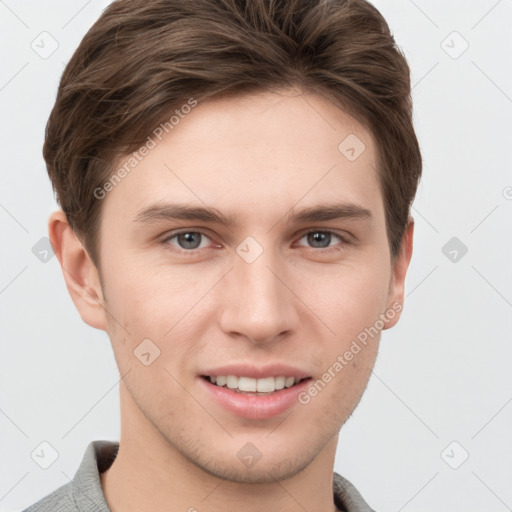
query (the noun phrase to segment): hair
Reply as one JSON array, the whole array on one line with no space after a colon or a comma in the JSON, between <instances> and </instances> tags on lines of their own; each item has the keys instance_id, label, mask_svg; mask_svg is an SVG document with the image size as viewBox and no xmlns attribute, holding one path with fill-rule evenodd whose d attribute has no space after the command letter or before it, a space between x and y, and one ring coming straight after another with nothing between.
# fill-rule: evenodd
<instances>
[{"instance_id":1,"label":"hair","mask_svg":"<svg viewBox=\"0 0 512 512\"><path fill-rule=\"evenodd\" d=\"M385 20L375 7L363 0L117 0L110 5L86 34L64 70L55 103L47 123L43 153L56 197L76 235L83 243L95 265L99 268L99 231L102 201L94 191L104 187L120 158L141 147L155 127L166 122L173 111L193 99L199 102L226 95L242 95L263 90L277 91L293 87L323 95L369 129L376 142L378 177L384 203L388 241L392 259L397 256L421 174L422 158L413 126L409 67Z\"/></svg>"}]
</instances>

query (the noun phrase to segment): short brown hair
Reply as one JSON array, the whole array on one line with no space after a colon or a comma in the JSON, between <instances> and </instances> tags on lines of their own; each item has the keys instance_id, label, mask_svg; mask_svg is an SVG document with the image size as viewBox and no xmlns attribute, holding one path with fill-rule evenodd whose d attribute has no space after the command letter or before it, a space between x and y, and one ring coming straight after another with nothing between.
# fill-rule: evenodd
<instances>
[{"instance_id":1,"label":"short brown hair","mask_svg":"<svg viewBox=\"0 0 512 512\"><path fill-rule=\"evenodd\" d=\"M385 20L375 7L363 0L117 0L109 6L85 36L66 67L60 82L57 98L47 124L43 153L57 199L75 233L81 238L93 261L99 269L98 238L101 202L93 192L108 180L116 160L141 146L151 131L169 117L169 113L192 97L199 102L215 96L297 87L324 95L368 128L376 140L378 155L378 171L385 207L387 232L392 258L396 257L421 174L422 158L413 126L409 67L403 54L397 46Z\"/></svg>"}]
</instances>

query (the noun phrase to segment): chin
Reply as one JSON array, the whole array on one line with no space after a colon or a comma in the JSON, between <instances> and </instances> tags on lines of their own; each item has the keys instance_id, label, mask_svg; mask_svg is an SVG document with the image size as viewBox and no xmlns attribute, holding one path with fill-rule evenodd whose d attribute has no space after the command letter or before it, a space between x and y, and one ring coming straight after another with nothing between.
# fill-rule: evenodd
<instances>
[{"instance_id":1,"label":"chin","mask_svg":"<svg viewBox=\"0 0 512 512\"><path fill-rule=\"evenodd\" d=\"M199 466L207 473L215 477L232 482L242 484L267 484L285 480L292 477L300 472L308 466L314 457L300 460L297 458L293 460L288 459L271 461L264 461L262 457L253 467L249 468L244 467L238 460L235 464L231 461L211 461L207 464L201 464L198 460L194 463Z\"/></svg>"}]
</instances>

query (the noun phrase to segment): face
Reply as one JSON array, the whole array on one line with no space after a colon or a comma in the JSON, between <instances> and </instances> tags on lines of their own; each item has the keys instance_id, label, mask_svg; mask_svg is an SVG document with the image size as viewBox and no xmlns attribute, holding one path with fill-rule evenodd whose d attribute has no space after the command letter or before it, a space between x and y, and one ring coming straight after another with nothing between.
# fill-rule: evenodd
<instances>
[{"instance_id":1,"label":"face","mask_svg":"<svg viewBox=\"0 0 512 512\"><path fill-rule=\"evenodd\" d=\"M248 96L204 102L191 110L139 163L103 200L100 234L101 275L109 334L123 381L123 423L140 422L196 466L212 474L238 482L265 482L292 476L307 466L334 438L361 398L375 361L381 330L396 322L399 312L386 230L383 201L376 172L376 146L371 136L360 124L319 96L285 91L280 94L264 92Z\"/></svg>"}]
</instances>

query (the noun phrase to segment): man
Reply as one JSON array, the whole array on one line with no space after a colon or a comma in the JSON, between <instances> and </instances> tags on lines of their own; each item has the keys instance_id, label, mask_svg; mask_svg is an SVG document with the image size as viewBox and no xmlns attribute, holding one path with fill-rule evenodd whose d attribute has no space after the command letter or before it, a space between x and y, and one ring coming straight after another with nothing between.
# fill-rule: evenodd
<instances>
[{"instance_id":1,"label":"man","mask_svg":"<svg viewBox=\"0 0 512 512\"><path fill-rule=\"evenodd\" d=\"M115 1L88 32L66 68L47 128L44 157L62 209L49 218L50 237L72 299L85 323L108 332L120 373L121 443L95 441L89 445L74 480L27 509L31 511L55 510L278 511L365 511L372 510L349 480L332 472L339 431L361 399L376 358L381 331L397 324L403 305L404 281L412 252L413 222L409 212L421 172L421 156L412 123L409 69L379 12L365 1L180 0Z\"/></svg>"}]
</instances>

